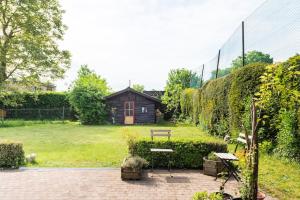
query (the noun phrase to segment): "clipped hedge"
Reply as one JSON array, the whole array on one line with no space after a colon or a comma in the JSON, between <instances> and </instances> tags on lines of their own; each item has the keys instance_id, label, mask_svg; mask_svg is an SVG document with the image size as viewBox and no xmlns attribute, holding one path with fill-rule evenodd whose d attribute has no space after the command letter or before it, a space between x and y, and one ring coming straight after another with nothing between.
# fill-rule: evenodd
<instances>
[{"instance_id":1,"label":"clipped hedge","mask_svg":"<svg viewBox=\"0 0 300 200\"><path fill-rule=\"evenodd\" d=\"M0 107L5 108L41 108L39 109L46 108L53 108L70 107L70 106L68 98L68 93L64 92L10 92L2 92L0 96Z\"/></svg>"},{"instance_id":2,"label":"clipped hedge","mask_svg":"<svg viewBox=\"0 0 300 200\"><path fill-rule=\"evenodd\" d=\"M23 146L21 143L11 142L0 142L0 168L19 168L23 163L24 165L24 155Z\"/></svg>"},{"instance_id":3,"label":"clipped hedge","mask_svg":"<svg viewBox=\"0 0 300 200\"><path fill-rule=\"evenodd\" d=\"M137 155L145 159L151 163L152 154L153 156L154 165L155 167L164 168L168 167L169 154L171 156L172 166L174 168L188 168L192 169L197 168L202 168L203 164L203 157L207 156L211 151L220 152L227 152L227 144L222 142L208 142L196 140L193 141L189 140L184 140L158 141L154 141L146 139L136 141L129 146L129 151L136 155ZM170 148L174 150L173 154L159 153L155 153L153 154L150 152L150 148Z\"/></svg>"},{"instance_id":4,"label":"clipped hedge","mask_svg":"<svg viewBox=\"0 0 300 200\"><path fill-rule=\"evenodd\" d=\"M15 119L37 119L41 120L54 119L62 119L64 114L64 119L75 119L75 114L73 110L70 105L69 100L68 93L64 92L4 92L0 92L0 109L7 110L7 114L6 118Z\"/></svg>"}]
</instances>

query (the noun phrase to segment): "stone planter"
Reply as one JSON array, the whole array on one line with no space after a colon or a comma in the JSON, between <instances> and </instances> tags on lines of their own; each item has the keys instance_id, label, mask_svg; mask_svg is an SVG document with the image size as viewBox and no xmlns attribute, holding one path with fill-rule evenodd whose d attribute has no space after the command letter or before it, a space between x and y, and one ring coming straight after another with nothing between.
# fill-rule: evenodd
<instances>
[{"instance_id":1,"label":"stone planter","mask_svg":"<svg viewBox=\"0 0 300 200\"><path fill-rule=\"evenodd\" d=\"M121 167L121 179L124 180L140 180L142 177L142 169L138 169L128 168Z\"/></svg>"},{"instance_id":2,"label":"stone planter","mask_svg":"<svg viewBox=\"0 0 300 200\"><path fill-rule=\"evenodd\" d=\"M219 173L221 173L223 168L223 165L221 161L209 160L205 157L203 158L204 162L203 167L204 173L205 175L214 176L216 177L218 174Z\"/></svg>"}]
</instances>

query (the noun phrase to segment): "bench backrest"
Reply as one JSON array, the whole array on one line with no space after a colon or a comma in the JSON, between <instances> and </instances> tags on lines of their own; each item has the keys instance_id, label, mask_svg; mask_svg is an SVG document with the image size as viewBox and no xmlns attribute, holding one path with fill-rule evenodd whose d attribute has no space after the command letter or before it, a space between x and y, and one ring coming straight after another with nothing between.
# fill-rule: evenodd
<instances>
[{"instance_id":1,"label":"bench backrest","mask_svg":"<svg viewBox=\"0 0 300 200\"><path fill-rule=\"evenodd\" d=\"M154 137L168 137L168 140L170 140L171 134L171 130L156 130L152 129L151 132L151 138L153 141Z\"/></svg>"},{"instance_id":2,"label":"bench backrest","mask_svg":"<svg viewBox=\"0 0 300 200\"><path fill-rule=\"evenodd\" d=\"M237 143L234 151L235 154L237 150L239 144L243 144L246 150L247 147L248 149L247 145L246 138L245 134L241 133L240 133L237 139ZM248 135L249 144L252 139L252 136L250 135Z\"/></svg>"},{"instance_id":3,"label":"bench backrest","mask_svg":"<svg viewBox=\"0 0 300 200\"><path fill-rule=\"evenodd\" d=\"M238 139L237 137L237 142L245 144L247 144L246 139L246 138L245 134L241 133L240 132ZM248 135L248 140L252 141L250 140L252 140L252 136L250 135Z\"/></svg>"}]
</instances>

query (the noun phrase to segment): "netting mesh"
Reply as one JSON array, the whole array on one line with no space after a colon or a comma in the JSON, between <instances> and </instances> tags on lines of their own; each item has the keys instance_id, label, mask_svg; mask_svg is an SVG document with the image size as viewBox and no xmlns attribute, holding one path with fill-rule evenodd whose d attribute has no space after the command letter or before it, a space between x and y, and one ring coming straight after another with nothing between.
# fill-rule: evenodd
<instances>
[{"instance_id":1,"label":"netting mesh","mask_svg":"<svg viewBox=\"0 0 300 200\"><path fill-rule=\"evenodd\" d=\"M282 61L300 52L300 0L267 0L248 17L244 21L244 50L246 54L250 51L258 51L271 56L275 62ZM204 63L205 67L203 76L204 80L216 78L215 73L218 65L219 73L227 73L223 70L232 67L232 61L243 55L242 36L242 21L241 24L223 45L220 49L219 66L218 63L218 49L216 49L216 54L209 62ZM202 67L195 71L200 72ZM222 76L222 74L218 74L218 76Z\"/></svg>"}]
</instances>

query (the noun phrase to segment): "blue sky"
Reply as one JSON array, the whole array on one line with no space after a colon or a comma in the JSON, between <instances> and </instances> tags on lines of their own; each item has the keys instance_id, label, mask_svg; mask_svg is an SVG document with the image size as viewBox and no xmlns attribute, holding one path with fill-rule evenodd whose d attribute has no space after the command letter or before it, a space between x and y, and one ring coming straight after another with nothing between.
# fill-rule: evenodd
<instances>
[{"instance_id":1,"label":"blue sky","mask_svg":"<svg viewBox=\"0 0 300 200\"><path fill-rule=\"evenodd\" d=\"M196 69L216 55L217 51L239 25L241 21L254 11L264 0L139 0L61 0L61 4L66 13L64 17L64 22L68 27L64 41L60 44L62 48L70 50L72 54L72 67L67 71L65 79L56 82L58 90L65 90L75 78L80 65L87 64L100 75L107 79L110 86L115 91L127 87L129 82L143 84L147 90L164 88L169 69L181 68Z\"/></svg>"}]
</instances>

